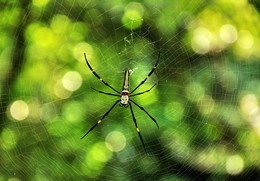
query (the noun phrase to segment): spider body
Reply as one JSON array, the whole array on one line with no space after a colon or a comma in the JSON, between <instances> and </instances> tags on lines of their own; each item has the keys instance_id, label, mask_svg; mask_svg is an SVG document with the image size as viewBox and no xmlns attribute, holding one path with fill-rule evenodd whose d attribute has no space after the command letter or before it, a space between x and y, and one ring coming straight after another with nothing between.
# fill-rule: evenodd
<instances>
[{"instance_id":1,"label":"spider body","mask_svg":"<svg viewBox=\"0 0 260 181\"><path fill-rule=\"evenodd\" d=\"M123 88L121 93L119 94L121 95L120 104L118 105L125 107L125 108L128 107L129 103L129 94L130 96L129 89L129 83L130 71L128 70L126 70L124 76Z\"/></svg>"},{"instance_id":2,"label":"spider body","mask_svg":"<svg viewBox=\"0 0 260 181\"><path fill-rule=\"evenodd\" d=\"M145 83L148 78L152 75L156 68L158 64L160 57L160 51L156 62L153 68L143 81L139 84L131 91L130 92L129 83L129 79L131 71L132 70L125 70L124 77L122 92L120 92L115 89L106 82L93 70L88 61L85 52L84 55L87 64L89 68L96 77L103 83L117 93L117 94L108 93L97 90L93 88L92 89L100 93L107 95L120 97L112 106L102 117L95 125L91 127L85 135L81 137L81 139L83 138L90 132L99 124L101 124L102 121L119 102L119 105L126 108L129 106L135 126L144 149L146 151L145 145L139 129L137 123L136 119L133 112L132 103L138 107L148 115L156 124L159 129L159 127L157 121L141 106L131 99L131 97L143 94L150 91L157 83L156 83L149 89L145 91L139 93L133 94L131 94L143 84Z\"/></svg>"}]
</instances>

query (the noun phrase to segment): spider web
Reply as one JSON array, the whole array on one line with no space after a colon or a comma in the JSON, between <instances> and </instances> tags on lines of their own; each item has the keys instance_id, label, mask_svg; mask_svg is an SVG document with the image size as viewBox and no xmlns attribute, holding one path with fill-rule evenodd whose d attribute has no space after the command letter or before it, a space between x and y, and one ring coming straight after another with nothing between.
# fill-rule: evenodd
<instances>
[{"instance_id":1,"label":"spider web","mask_svg":"<svg viewBox=\"0 0 260 181\"><path fill-rule=\"evenodd\" d=\"M259 51L256 47L259 43L259 29L252 27L260 24L258 9L260 4L255 1L242 1L236 4L234 0L226 4L221 1L197 1L199 0L169 2L145 1L141 2L91 1L42 1L34 0L31 4L26 1L19 3L2 1L5 7L1 12L5 17L1 31L4 36L1 45L1 93L0 180L145 180L152 180L247 179L259 176L259 99ZM130 90L142 81L153 67L160 50L161 58L154 74L135 93L150 89L155 82L159 84L149 92L132 99L145 108L157 121L160 126L159 130L154 123L144 112L133 105L134 113L148 152L146 155L135 128L129 108L116 106L106 118L85 139L79 140L102 116L118 98L97 93L92 88L106 92L114 93L94 76L85 63L83 55L85 51L92 67L102 78L118 91L122 89L124 69L133 69L130 79ZM250 9L249 22L242 24L235 18L228 18L228 12L223 5L236 6L236 11ZM242 38L233 41L231 34L224 42L216 39L217 32L222 27L224 40L226 33L233 32L232 23L236 29L237 36ZM135 21L129 21L128 16L136 17ZM212 20L208 19L209 14Z\"/></svg>"}]
</instances>

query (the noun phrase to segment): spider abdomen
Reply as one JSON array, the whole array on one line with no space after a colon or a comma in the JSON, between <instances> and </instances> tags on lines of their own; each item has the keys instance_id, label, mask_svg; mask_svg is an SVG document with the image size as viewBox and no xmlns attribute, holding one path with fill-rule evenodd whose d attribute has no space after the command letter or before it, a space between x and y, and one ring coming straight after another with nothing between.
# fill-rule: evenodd
<instances>
[{"instance_id":1,"label":"spider abdomen","mask_svg":"<svg viewBox=\"0 0 260 181\"><path fill-rule=\"evenodd\" d=\"M124 105L128 105L129 100L129 96L127 95L122 95L121 98L121 104Z\"/></svg>"}]
</instances>

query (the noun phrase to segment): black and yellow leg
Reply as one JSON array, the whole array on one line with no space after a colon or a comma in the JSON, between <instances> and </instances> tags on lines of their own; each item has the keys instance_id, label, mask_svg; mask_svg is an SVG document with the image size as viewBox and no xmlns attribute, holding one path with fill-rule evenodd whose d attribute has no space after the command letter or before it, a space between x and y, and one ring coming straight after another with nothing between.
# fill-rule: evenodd
<instances>
[{"instance_id":1,"label":"black and yellow leg","mask_svg":"<svg viewBox=\"0 0 260 181\"><path fill-rule=\"evenodd\" d=\"M160 57L160 50L158 56L158 57L156 62L153 68L143 81L129 93L131 94L132 93L143 84L145 83L148 78L152 75L156 68L158 64Z\"/></svg>"},{"instance_id":2,"label":"black and yellow leg","mask_svg":"<svg viewBox=\"0 0 260 181\"><path fill-rule=\"evenodd\" d=\"M113 90L119 94L121 93L115 89L106 82L93 70L88 61L86 55L86 53L84 53L85 60L89 68L94 75L107 86L111 88Z\"/></svg>"},{"instance_id":3,"label":"black and yellow leg","mask_svg":"<svg viewBox=\"0 0 260 181\"><path fill-rule=\"evenodd\" d=\"M108 93L101 91L94 89L96 88L91 88L94 90L98 92L103 94L115 96L120 97L122 95L119 95Z\"/></svg>"},{"instance_id":4,"label":"black and yellow leg","mask_svg":"<svg viewBox=\"0 0 260 181\"><path fill-rule=\"evenodd\" d=\"M120 99L116 101L113 105L102 117L95 125L90 128L86 134L81 137L82 140L85 136L87 136L89 132L91 132L99 123L100 125L102 121L110 112L120 100Z\"/></svg>"},{"instance_id":5,"label":"black and yellow leg","mask_svg":"<svg viewBox=\"0 0 260 181\"><path fill-rule=\"evenodd\" d=\"M151 90L153 90L151 89L157 85L157 83L155 83L151 88L143 92L142 92L128 96L131 97L143 94L150 91Z\"/></svg>"},{"instance_id":6,"label":"black and yellow leg","mask_svg":"<svg viewBox=\"0 0 260 181\"><path fill-rule=\"evenodd\" d=\"M146 113L156 124L159 129L159 126L157 122L145 109L139 105L134 101L130 99L128 100L132 102L133 102L133 103Z\"/></svg>"},{"instance_id":7,"label":"black and yellow leg","mask_svg":"<svg viewBox=\"0 0 260 181\"><path fill-rule=\"evenodd\" d=\"M136 127L136 129L138 133L140 139L142 143L144 149L146 153L147 153L145 145L142 137L139 129L134 115L131 103L129 101L129 104L132 116L134 123Z\"/></svg>"}]
</instances>

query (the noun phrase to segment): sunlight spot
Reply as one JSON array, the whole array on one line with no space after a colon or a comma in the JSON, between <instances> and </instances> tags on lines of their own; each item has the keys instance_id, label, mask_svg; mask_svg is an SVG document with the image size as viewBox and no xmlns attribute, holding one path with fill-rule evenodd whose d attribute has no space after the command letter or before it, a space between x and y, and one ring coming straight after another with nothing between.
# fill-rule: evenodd
<instances>
[{"instance_id":1,"label":"sunlight spot","mask_svg":"<svg viewBox=\"0 0 260 181\"><path fill-rule=\"evenodd\" d=\"M143 20L143 16L144 10L143 6L139 3L135 2L131 2L126 6L124 14L122 17L121 21L125 27L132 30L135 29L139 28L142 24Z\"/></svg>"},{"instance_id":2,"label":"sunlight spot","mask_svg":"<svg viewBox=\"0 0 260 181\"><path fill-rule=\"evenodd\" d=\"M244 96L243 96L240 103L240 106L243 114L250 115L254 114L257 109L258 111L258 105L259 107L257 97L253 94L248 94Z\"/></svg>"},{"instance_id":3,"label":"sunlight spot","mask_svg":"<svg viewBox=\"0 0 260 181\"><path fill-rule=\"evenodd\" d=\"M228 43L232 43L236 41L237 39L237 31L235 27L233 25L229 24L224 24L226 25L221 26L220 31L220 37L224 42Z\"/></svg>"},{"instance_id":4,"label":"sunlight spot","mask_svg":"<svg viewBox=\"0 0 260 181\"><path fill-rule=\"evenodd\" d=\"M106 141L105 143L107 148L112 151L114 152L118 152L122 150L122 148L123 150L126 144L126 139L123 133L122 133L118 131L113 131L109 133L106 137Z\"/></svg>"},{"instance_id":5,"label":"sunlight spot","mask_svg":"<svg viewBox=\"0 0 260 181\"><path fill-rule=\"evenodd\" d=\"M255 131L258 135L259 137L260 135L260 109L258 108L255 112L255 113L251 115L249 119L250 123Z\"/></svg>"},{"instance_id":6,"label":"sunlight spot","mask_svg":"<svg viewBox=\"0 0 260 181\"><path fill-rule=\"evenodd\" d=\"M86 175L92 178L94 178L101 174L101 173L107 162L111 159L112 155L113 155L111 151L107 149L104 142L98 142L93 145L92 144L91 148L86 148L89 150L87 151L86 152L86 157L84 162L82 162L82 172Z\"/></svg>"},{"instance_id":7,"label":"sunlight spot","mask_svg":"<svg viewBox=\"0 0 260 181\"><path fill-rule=\"evenodd\" d=\"M244 167L244 162L242 158L240 158L242 157L238 155L234 155L232 156L231 156L227 159L226 163L226 167L227 173L231 174L232 175L236 175L242 172L242 171Z\"/></svg>"},{"instance_id":8,"label":"sunlight spot","mask_svg":"<svg viewBox=\"0 0 260 181\"><path fill-rule=\"evenodd\" d=\"M100 143L96 143L93 147L90 154L92 154L93 158L94 159L101 162L106 162L111 158L112 154L105 146L104 142L98 142Z\"/></svg>"},{"instance_id":9,"label":"sunlight spot","mask_svg":"<svg viewBox=\"0 0 260 181\"><path fill-rule=\"evenodd\" d=\"M164 110L164 114L166 117L168 119L175 122L179 121L183 118L184 114L184 109L185 111L183 104L183 103L176 101L171 101L173 102L169 102L165 107Z\"/></svg>"},{"instance_id":10,"label":"sunlight spot","mask_svg":"<svg viewBox=\"0 0 260 181\"><path fill-rule=\"evenodd\" d=\"M249 49L251 49L254 43L254 38L252 34L248 31L247 30L243 30L239 32L238 40L238 44L240 47L240 48L248 50Z\"/></svg>"},{"instance_id":11,"label":"sunlight spot","mask_svg":"<svg viewBox=\"0 0 260 181\"><path fill-rule=\"evenodd\" d=\"M67 31L65 30L70 27L71 22L68 16L61 14L56 14L56 15L52 17L50 26L51 28L55 33L62 34ZM59 38L58 36L57 38Z\"/></svg>"},{"instance_id":12,"label":"sunlight spot","mask_svg":"<svg viewBox=\"0 0 260 181\"><path fill-rule=\"evenodd\" d=\"M70 71L68 72L64 75L62 79L62 83L65 89L67 89L69 91L75 91L80 88L80 87L82 84L82 78L80 74L78 72L74 71Z\"/></svg>"},{"instance_id":13,"label":"sunlight spot","mask_svg":"<svg viewBox=\"0 0 260 181\"><path fill-rule=\"evenodd\" d=\"M84 105L82 105L80 101L70 101L63 105L62 112L62 117L67 121L73 123L82 121L82 119L84 119L85 112L84 109L85 111Z\"/></svg>"},{"instance_id":14,"label":"sunlight spot","mask_svg":"<svg viewBox=\"0 0 260 181\"><path fill-rule=\"evenodd\" d=\"M39 7L45 6L49 1L50 0L33 0L33 5Z\"/></svg>"},{"instance_id":15,"label":"sunlight spot","mask_svg":"<svg viewBox=\"0 0 260 181\"><path fill-rule=\"evenodd\" d=\"M131 2L128 4L127 5L125 8L125 11L132 10L137 10L140 14L142 17L144 14L144 9L142 4L137 2Z\"/></svg>"},{"instance_id":16,"label":"sunlight spot","mask_svg":"<svg viewBox=\"0 0 260 181\"><path fill-rule=\"evenodd\" d=\"M62 83L63 82L59 80L59 82L58 80L54 87L54 92L56 96L62 99L65 99L71 96L72 92L65 89Z\"/></svg>"},{"instance_id":17,"label":"sunlight spot","mask_svg":"<svg viewBox=\"0 0 260 181\"><path fill-rule=\"evenodd\" d=\"M46 27L40 27L36 29L31 36L32 36L34 41L37 46L47 48L47 47L49 48L54 47L55 43L56 44L55 40L56 38L54 32L50 29Z\"/></svg>"},{"instance_id":18,"label":"sunlight spot","mask_svg":"<svg viewBox=\"0 0 260 181\"><path fill-rule=\"evenodd\" d=\"M210 42L211 36L212 36L210 32L207 28L200 27L196 29L195 29L193 33L192 44L192 48L195 52L200 54L204 54L208 52L210 48Z\"/></svg>"},{"instance_id":19,"label":"sunlight spot","mask_svg":"<svg viewBox=\"0 0 260 181\"><path fill-rule=\"evenodd\" d=\"M10 107L10 113L11 115L14 119L19 121L22 120L26 119L29 114L29 108L27 104L26 102L25 104L25 102L21 100L16 100L18 101L13 102Z\"/></svg>"}]
</instances>

